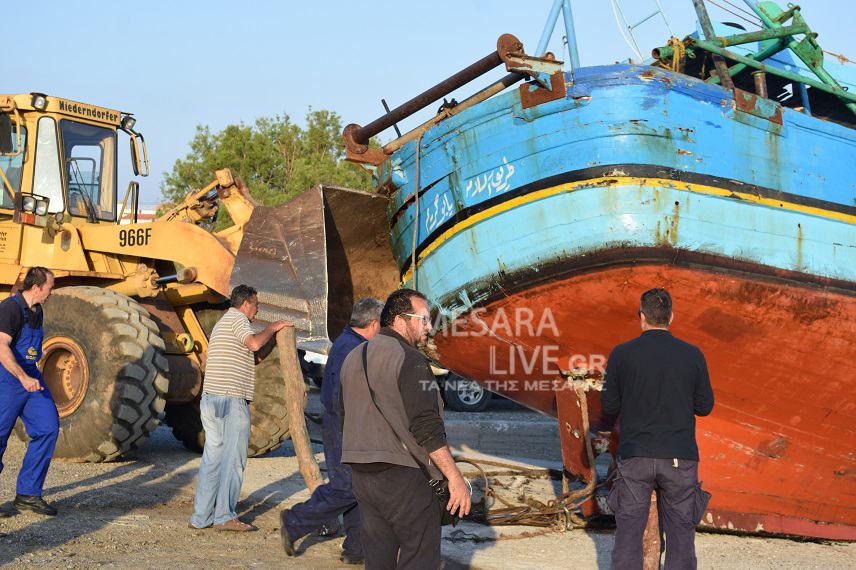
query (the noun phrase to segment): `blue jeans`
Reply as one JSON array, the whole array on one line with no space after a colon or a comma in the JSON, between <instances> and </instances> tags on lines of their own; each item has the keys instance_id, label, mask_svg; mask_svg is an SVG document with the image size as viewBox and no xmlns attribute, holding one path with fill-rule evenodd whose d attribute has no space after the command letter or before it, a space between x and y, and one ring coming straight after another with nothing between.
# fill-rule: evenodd
<instances>
[{"instance_id":1,"label":"blue jeans","mask_svg":"<svg viewBox=\"0 0 856 570\"><path fill-rule=\"evenodd\" d=\"M250 428L249 404L242 397L224 396L203 393L200 405L200 413L206 439L198 476L194 512L189 522L196 528L204 528L214 524L222 524L237 517L235 510L240 493L247 457Z\"/></svg>"}]
</instances>

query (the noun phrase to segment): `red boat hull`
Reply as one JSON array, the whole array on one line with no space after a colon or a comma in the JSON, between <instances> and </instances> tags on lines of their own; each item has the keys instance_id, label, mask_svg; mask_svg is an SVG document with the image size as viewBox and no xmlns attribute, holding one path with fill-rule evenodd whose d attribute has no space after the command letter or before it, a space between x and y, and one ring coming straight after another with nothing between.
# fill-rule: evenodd
<instances>
[{"instance_id":1,"label":"red boat hull","mask_svg":"<svg viewBox=\"0 0 856 570\"><path fill-rule=\"evenodd\" d=\"M709 267L653 263L609 266L557 276L536 286L518 290L503 290L503 296L466 315L434 336L439 358L449 368L530 407L560 419L564 464L569 471L585 478L590 476L577 400L556 369L601 367L612 347L640 334L636 313L640 294L651 287L665 287L672 293L674 305L673 334L700 347L706 356L716 399L713 414L697 421L697 437L701 454L700 477L713 497L702 524L728 529L856 540L856 441L853 424L856 384L854 340L856 336L856 296L850 291L739 271L712 271ZM592 432L609 426L600 409L599 392L591 390L587 397Z\"/></svg>"}]
</instances>

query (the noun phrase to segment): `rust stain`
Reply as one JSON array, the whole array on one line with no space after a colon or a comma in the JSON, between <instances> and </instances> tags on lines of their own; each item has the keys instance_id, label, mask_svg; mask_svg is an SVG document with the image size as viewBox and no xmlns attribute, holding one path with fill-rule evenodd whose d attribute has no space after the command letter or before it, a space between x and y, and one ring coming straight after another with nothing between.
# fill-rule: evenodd
<instances>
[{"instance_id":1,"label":"rust stain","mask_svg":"<svg viewBox=\"0 0 856 570\"><path fill-rule=\"evenodd\" d=\"M782 109L781 105L769 100L761 98L754 94L739 89L735 89L734 98L736 110L744 112L768 120L778 125L783 125L782 114Z\"/></svg>"},{"instance_id":2,"label":"rust stain","mask_svg":"<svg viewBox=\"0 0 856 570\"><path fill-rule=\"evenodd\" d=\"M762 454L772 459L778 459L783 457L787 451L789 444L788 440L782 436L779 436L771 440L761 443L757 449L758 453Z\"/></svg>"},{"instance_id":3,"label":"rust stain","mask_svg":"<svg viewBox=\"0 0 856 570\"><path fill-rule=\"evenodd\" d=\"M738 343L743 341L750 334L754 332L754 328L752 322L736 314L731 313L717 307L711 307L706 309L694 320L694 324L701 331L713 338L729 343Z\"/></svg>"},{"instance_id":4,"label":"rust stain","mask_svg":"<svg viewBox=\"0 0 856 570\"><path fill-rule=\"evenodd\" d=\"M705 294L716 294L721 303L728 303L737 302L750 305L756 309L787 311L798 322L802 325L811 325L816 321L833 317L842 309L839 302L828 296L810 296L793 294L789 291L762 283L742 282L736 289L728 290L724 289L710 290L705 289Z\"/></svg>"},{"instance_id":5,"label":"rust stain","mask_svg":"<svg viewBox=\"0 0 856 570\"><path fill-rule=\"evenodd\" d=\"M727 303L734 302L738 302L742 304L748 304L756 308L767 303L775 302L772 298L771 289L768 285L756 282L744 281L739 284L736 289L720 288L716 288L715 292L719 297L721 302Z\"/></svg>"},{"instance_id":6,"label":"rust stain","mask_svg":"<svg viewBox=\"0 0 856 570\"><path fill-rule=\"evenodd\" d=\"M566 97L566 90L563 71L559 70L551 76L551 89L538 88L532 89L532 84L526 82L518 88L522 108L525 109L562 98Z\"/></svg>"},{"instance_id":7,"label":"rust stain","mask_svg":"<svg viewBox=\"0 0 856 570\"><path fill-rule=\"evenodd\" d=\"M673 245L677 245L678 236L678 232L680 220L680 203L677 201L674 202L673 214L670 223L668 233L668 241Z\"/></svg>"},{"instance_id":8,"label":"rust stain","mask_svg":"<svg viewBox=\"0 0 856 570\"><path fill-rule=\"evenodd\" d=\"M796 261L796 270L802 271L804 267L803 262L803 231L801 226L798 222L797 227L797 238Z\"/></svg>"},{"instance_id":9,"label":"rust stain","mask_svg":"<svg viewBox=\"0 0 856 570\"><path fill-rule=\"evenodd\" d=\"M829 318L836 315L839 307L837 303L827 298L816 298L812 299L805 297L798 297L793 299L793 309L794 315L798 322L805 325L813 324L816 321Z\"/></svg>"},{"instance_id":10,"label":"rust stain","mask_svg":"<svg viewBox=\"0 0 856 570\"><path fill-rule=\"evenodd\" d=\"M577 187L583 189L594 188L609 187L617 185L619 181L616 179L604 179L599 181L582 184Z\"/></svg>"}]
</instances>

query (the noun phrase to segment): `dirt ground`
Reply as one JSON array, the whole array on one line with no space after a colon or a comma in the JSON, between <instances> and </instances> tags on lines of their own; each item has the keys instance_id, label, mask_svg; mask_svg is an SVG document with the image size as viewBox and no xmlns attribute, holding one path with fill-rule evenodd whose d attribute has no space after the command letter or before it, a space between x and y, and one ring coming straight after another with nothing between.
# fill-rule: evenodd
<instances>
[{"instance_id":1,"label":"dirt ground","mask_svg":"<svg viewBox=\"0 0 856 570\"><path fill-rule=\"evenodd\" d=\"M274 567L328 569L344 567L338 560L342 538L323 539L313 535L298 543L298 557L288 559L281 550L278 530L280 509L308 498L290 443L268 456L249 460L238 512L259 527L259 532L238 534L188 528L199 456L183 449L162 426L142 449L122 461L106 464L53 463L48 478L44 496L61 510L55 519L28 513L14 514L11 506L16 475L25 447L13 437L10 441L0 482L0 564L23 568L82 568L98 566L132 568L215 568ZM443 556L447 569L608 568L613 536L611 531L551 533L533 537L525 537L539 528L492 528L466 523L455 529L444 529ZM447 433L457 452L521 459L533 465L556 465L559 451L555 422L502 400L493 410L480 414L447 414ZM696 539L700 569L856 568L856 544L810 543L789 540L700 533ZM554 484L511 480L510 484L544 500L557 491ZM317 407L317 398L312 394L310 404Z\"/></svg>"}]
</instances>

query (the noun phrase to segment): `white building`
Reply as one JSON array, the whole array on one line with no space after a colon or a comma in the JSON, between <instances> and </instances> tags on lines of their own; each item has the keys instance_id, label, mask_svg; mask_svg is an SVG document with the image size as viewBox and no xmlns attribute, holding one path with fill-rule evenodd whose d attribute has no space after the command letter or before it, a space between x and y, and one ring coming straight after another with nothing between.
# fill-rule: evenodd
<instances>
[{"instance_id":1,"label":"white building","mask_svg":"<svg viewBox=\"0 0 856 570\"><path fill-rule=\"evenodd\" d=\"M140 204L137 219L139 223L149 222L153 221L156 216L156 212L160 208L161 204ZM132 207L126 206L125 212L120 220L120 224L129 224L133 222L133 216Z\"/></svg>"}]
</instances>

